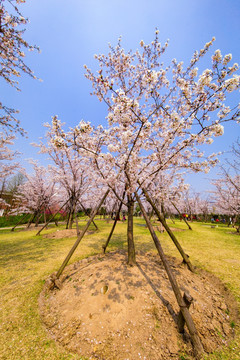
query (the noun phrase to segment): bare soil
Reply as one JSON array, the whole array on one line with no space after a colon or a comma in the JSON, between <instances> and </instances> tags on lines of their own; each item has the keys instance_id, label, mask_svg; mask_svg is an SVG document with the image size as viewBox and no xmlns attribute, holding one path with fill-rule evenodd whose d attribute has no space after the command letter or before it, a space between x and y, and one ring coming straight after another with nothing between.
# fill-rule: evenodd
<instances>
[{"instance_id":1,"label":"bare soil","mask_svg":"<svg viewBox=\"0 0 240 360\"><path fill-rule=\"evenodd\" d=\"M76 236L76 228L72 229L57 230L56 232L48 234L46 234L42 237L46 238L57 239L63 238L72 237ZM94 231L87 231L86 234L87 235L94 233Z\"/></svg>"},{"instance_id":2,"label":"bare soil","mask_svg":"<svg viewBox=\"0 0 240 360\"><path fill-rule=\"evenodd\" d=\"M137 265L133 267L127 266L127 254L123 251L117 251L102 255L89 257L67 267L61 279L62 283L62 289L48 290L48 280L39 298L40 312L44 323L51 337L60 345L70 352L77 353L92 359L110 360L145 359L157 360L162 359L179 359L181 354L186 354L192 359L192 348L187 328L182 335L177 330L177 321L179 309L166 273L158 256L150 253L137 253ZM209 353L227 345L234 335L234 331L231 326L231 321L236 321L237 311L237 306L232 296L224 287L217 278L202 271L197 274L191 273L184 265L174 258L168 259L182 292L188 292L194 300L190 308L191 313L205 351Z\"/></svg>"}]
</instances>

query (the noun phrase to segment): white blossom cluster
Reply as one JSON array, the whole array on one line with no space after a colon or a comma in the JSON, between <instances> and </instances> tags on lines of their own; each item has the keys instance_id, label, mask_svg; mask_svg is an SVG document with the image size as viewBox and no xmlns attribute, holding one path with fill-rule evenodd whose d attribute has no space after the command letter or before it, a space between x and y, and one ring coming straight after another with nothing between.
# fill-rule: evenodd
<instances>
[{"instance_id":1,"label":"white blossom cluster","mask_svg":"<svg viewBox=\"0 0 240 360\"><path fill-rule=\"evenodd\" d=\"M5 0L0 2L0 42L1 46L0 57L0 76L9 85L19 90L19 82L18 80L22 72L36 79L36 77L33 72L25 62L25 50L32 51L35 49L40 50L35 46L30 45L23 37L24 31L25 31L24 26L28 23L27 19L23 17L18 8L18 4L26 2L24 0ZM0 125L4 131L12 132L13 131L18 131L22 134L24 134L24 130L20 126L19 122L16 118L17 110L8 107L1 103L0 104L1 113L0 116Z\"/></svg>"}]
</instances>

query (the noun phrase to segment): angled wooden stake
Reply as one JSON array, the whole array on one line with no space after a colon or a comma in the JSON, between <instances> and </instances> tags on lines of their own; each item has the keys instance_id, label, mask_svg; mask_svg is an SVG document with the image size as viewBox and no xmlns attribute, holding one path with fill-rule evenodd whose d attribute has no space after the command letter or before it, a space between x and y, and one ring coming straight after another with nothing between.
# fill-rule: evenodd
<instances>
[{"instance_id":1,"label":"angled wooden stake","mask_svg":"<svg viewBox=\"0 0 240 360\"><path fill-rule=\"evenodd\" d=\"M188 256L184 251L177 239L167 224L165 220L152 200L149 195L146 189L142 188L142 190L147 200L151 205L157 215L159 220L162 224L166 230L172 240L177 248L183 259L183 260L187 265L190 271L194 272L194 270L193 266L190 261Z\"/></svg>"},{"instance_id":2,"label":"angled wooden stake","mask_svg":"<svg viewBox=\"0 0 240 360\"><path fill-rule=\"evenodd\" d=\"M13 231L14 231L16 227L22 223L23 223L23 221L27 218L29 214L27 214L29 213L25 214L23 218L10 230Z\"/></svg>"},{"instance_id":3,"label":"angled wooden stake","mask_svg":"<svg viewBox=\"0 0 240 360\"><path fill-rule=\"evenodd\" d=\"M77 238L77 239L72 248L63 262L61 266L56 275L56 278L59 279L59 278L70 259L75 251L80 242L85 234L93 219L96 215L101 206L106 198L110 190L108 189L106 193L104 195L97 207L93 210L89 220L82 231Z\"/></svg>"},{"instance_id":4,"label":"angled wooden stake","mask_svg":"<svg viewBox=\"0 0 240 360\"><path fill-rule=\"evenodd\" d=\"M120 215L120 213L124 199L125 195L125 191L124 190L123 197L123 198L119 206L114 222L111 230L107 240L105 244L101 247L103 248L103 252L105 255L106 249L109 243L113 233L119 217Z\"/></svg>"},{"instance_id":5,"label":"angled wooden stake","mask_svg":"<svg viewBox=\"0 0 240 360\"><path fill-rule=\"evenodd\" d=\"M180 333L184 333L184 330L185 320L183 316L181 310L178 315L177 323L178 329ZM193 301L193 300L192 296L188 293L184 292L183 298L186 304L188 309L189 309L190 306Z\"/></svg>"},{"instance_id":6,"label":"angled wooden stake","mask_svg":"<svg viewBox=\"0 0 240 360\"><path fill-rule=\"evenodd\" d=\"M90 217L91 216L87 214L87 211L83 204L79 201L78 201L84 212L86 216ZM99 230L98 227L94 221L95 220L92 221L94 226L95 226L96 230Z\"/></svg>"},{"instance_id":7,"label":"angled wooden stake","mask_svg":"<svg viewBox=\"0 0 240 360\"><path fill-rule=\"evenodd\" d=\"M54 215L53 213L53 215L43 227L37 232L36 237L38 234L39 236L41 232L46 226L47 228L47 226L55 217L64 206L68 203L69 199L68 199Z\"/></svg>"},{"instance_id":8,"label":"angled wooden stake","mask_svg":"<svg viewBox=\"0 0 240 360\"><path fill-rule=\"evenodd\" d=\"M171 269L163 251L162 247L150 221L143 205L137 192L135 192L135 196L139 204L141 210L154 242L167 274L173 290L181 312L188 328L190 334L194 352L196 359L201 359L204 351L199 337L194 323L188 309L187 305L184 300L176 280Z\"/></svg>"},{"instance_id":9,"label":"angled wooden stake","mask_svg":"<svg viewBox=\"0 0 240 360\"><path fill-rule=\"evenodd\" d=\"M189 224L184 216L183 217L176 205L171 201L171 203L177 211L181 219L182 218L183 219L187 226L188 226L189 230L192 230L192 228Z\"/></svg>"}]
</instances>

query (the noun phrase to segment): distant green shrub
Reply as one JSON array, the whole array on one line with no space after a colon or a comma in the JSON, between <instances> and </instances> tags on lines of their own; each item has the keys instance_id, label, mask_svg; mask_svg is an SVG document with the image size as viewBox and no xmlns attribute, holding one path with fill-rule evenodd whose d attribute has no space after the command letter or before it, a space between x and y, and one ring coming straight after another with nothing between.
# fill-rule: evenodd
<instances>
[{"instance_id":1,"label":"distant green shrub","mask_svg":"<svg viewBox=\"0 0 240 360\"><path fill-rule=\"evenodd\" d=\"M26 214L22 214L20 215L14 215L4 216L0 217L0 228L3 227L8 227L16 225L21 219L25 218L23 222L21 223L26 224L28 222L31 216L31 214L27 214L29 215L25 217L25 215Z\"/></svg>"},{"instance_id":2,"label":"distant green shrub","mask_svg":"<svg viewBox=\"0 0 240 360\"><path fill-rule=\"evenodd\" d=\"M0 228L4 227L8 227L13 226L17 224L22 220L20 224L27 224L32 216L32 214L28 214L29 215L25 216L26 214L22 214L20 215L9 215L0 217ZM64 214L59 213L55 216L55 220L58 221L62 221L66 219L66 215ZM46 219L48 222L52 216L52 214L46 214ZM39 220L40 224L44 222L44 218L43 213L41 217Z\"/></svg>"}]
</instances>

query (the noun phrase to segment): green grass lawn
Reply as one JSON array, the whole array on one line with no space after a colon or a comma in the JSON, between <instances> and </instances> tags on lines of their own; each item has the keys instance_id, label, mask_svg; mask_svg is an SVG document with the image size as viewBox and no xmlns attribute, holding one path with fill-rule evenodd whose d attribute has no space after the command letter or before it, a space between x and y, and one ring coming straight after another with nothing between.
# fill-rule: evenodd
<instances>
[{"instance_id":1,"label":"green grass lawn","mask_svg":"<svg viewBox=\"0 0 240 360\"><path fill-rule=\"evenodd\" d=\"M76 237L60 239L47 238L43 236L56 231L56 227L43 231L42 236L35 236L36 229L28 231L18 230L11 232L7 230L0 230L0 335L0 359L12 360L29 359L35 360L50 359L84 359L79 356L67 353L50 340L40 319L38 309L38 297L47 276L58 269L74 242ZM194 265L202 268L217 275L227 286L231 290L238 302L240 309L240 236L234 234L234 230L220 224L217 228L211 228L210 224L192 223L193 231L188 230L184 223L177 221L174 225L170 220L168 224L172 227L187 230L176 232L175 234ZM102 220L95 221L101 230L85 236L72 258L71 263L80 259L100 252L112 225ZM147 229L143 226L144 222L142 219L135 219L134 233L136 246L136 250L155 251L154 246ZM204 359L230 359L235 360L240 359L240 332L239 325L235 324L236 335L235 339L228 348L221 352L209 355ZM117 248L126 248L126 232L127 224L120 222L116 228L108 250L113 250ZM177 252L168 235L157 232L164 250L167 254L179 257ZM85 226L83 220L79 226ZM91 226L91 231L95 228Z\"/></svg>"}]
</instances>

